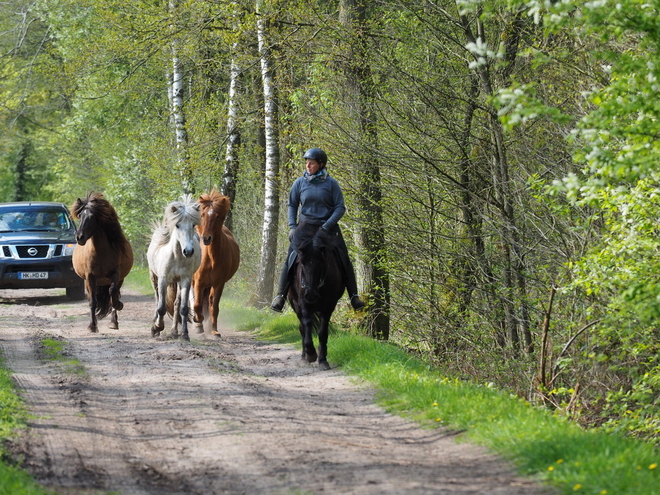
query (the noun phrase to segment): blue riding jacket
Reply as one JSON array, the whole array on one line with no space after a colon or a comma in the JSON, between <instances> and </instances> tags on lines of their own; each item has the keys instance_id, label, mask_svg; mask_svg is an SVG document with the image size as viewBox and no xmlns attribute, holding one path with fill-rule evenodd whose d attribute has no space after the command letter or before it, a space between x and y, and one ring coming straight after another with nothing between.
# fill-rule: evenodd
<instances>
[{"instance_id":1,"label":"blue riding jacket","mask_svg":"<svg viewBox=\"0 0 660 495\"><path fill-rule=\"evenodd\" d=\"M339 220L344 214L346 210L342 191L337 181L329 175L325 168L311 177L307 172L296 180L290 190L288 202L288 220L289 228L296 228L299 222L307 221L311 223L316 224L329 231L333 232Z\"/></svg>"}]
</instances>

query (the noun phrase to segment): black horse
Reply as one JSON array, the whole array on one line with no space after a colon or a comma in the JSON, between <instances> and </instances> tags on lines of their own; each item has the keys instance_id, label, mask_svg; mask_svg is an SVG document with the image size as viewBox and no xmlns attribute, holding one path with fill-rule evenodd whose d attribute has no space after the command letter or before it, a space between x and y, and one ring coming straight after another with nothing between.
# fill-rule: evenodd
<instances>
[{"instance_id":1,"label":"black horse","mask_svg":"<svg viewBox=\"0 0 660 495\"><path fill-rule=\"evenodd\" d=\"M327 359L327 343L330 318L335 309L337 302L344 292L345 286L335 250L336 236L317 226L307 223L301 223L296 230L293 239L294 251L296 259L291 266L292 279L288 293L289 301L299 320L299 328L302 339L302 360L311 363L318 359L320 370L330 369ZM318 335L318 355L314 345L313 337L315 331Z\"/></svg>"}]
</instances>

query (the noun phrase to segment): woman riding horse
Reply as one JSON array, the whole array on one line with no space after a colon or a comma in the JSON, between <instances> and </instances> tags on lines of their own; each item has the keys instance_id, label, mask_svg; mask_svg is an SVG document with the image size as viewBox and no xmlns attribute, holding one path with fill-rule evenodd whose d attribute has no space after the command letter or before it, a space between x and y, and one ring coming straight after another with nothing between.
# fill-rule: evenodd
<instances>
[{"instance_id":1,"label":"woman riding horse","mask_svg":"<svg viewBox=\"0 0 660 495\"><path fill-rule=\"evenodd\" d=\"M306 170L303 176L296 179L290 190L288 202L289 248L279 281L278 293L272 302L271 307L274 311L281 312L285 303L290 280L289 273L291 265L291 255L295 250L293 243L293 234L299 222L305 222L317 225L322 229L337 237L337 250L344 279L352 307L356 310L362 309L366 304L359 298L354 270L338 222L346 210L342 191L337 181L330 176L326 168L327 156L321 148L311 148L302 156L306 161Z\"/></svg>"}]
</instances>

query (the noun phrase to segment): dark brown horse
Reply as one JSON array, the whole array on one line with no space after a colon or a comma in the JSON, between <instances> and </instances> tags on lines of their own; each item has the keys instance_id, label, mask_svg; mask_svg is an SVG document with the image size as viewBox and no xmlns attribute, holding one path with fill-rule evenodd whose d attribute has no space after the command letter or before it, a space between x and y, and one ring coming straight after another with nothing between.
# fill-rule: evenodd
<instances>
[{"instance_id":1,"label":"dark brown horse","mask_svg":"<svg viewBox=\"0 0 660 495\"><path fill-rule=\"evenodd\" d=\"M86 291L90 303L91 319L88 329L95 334L98 330L96 318L103 318L111 313L110 329L118 329L117 311L123 309L123 304L120 300L120 289L133 264L133 254L131 246L121 228L116 211L101 193L90 192L85 199L78 198L71 208L72 216L80 221L76 234L77 243L73 253L73 266L75 271L85 282Z\"/></svg>"},{"instance_id":2,"label":"dark brown horse","mask_svg":"<svg viewBox=\"0 0 660 495\"><path fill-rule=\"evenodd\" d=\"M214 189L208 194L202 194L198 201L201 206L201 225L197 227L202 243L202 262L193 279L195 324L198 333L204 333L203 319L210 314L211 322L211 333L216 336L220 336L217 330L217 323L219 302L226 282L230 280L238 269L240 258L239 247L230 230L223 225L230 208L230 201L228 197L221 194Z\"/></svg>"},{"instance_id":3,"label":"dark brown horse","mask_svg":"<svg viewBox=\"0 0 660 495\"><path fill-rule=\"evenodd\" d=\"M292 266L293 279L288 292L289 301L299 320L299 328L302 339L302 361L313 363L318 359L319 369L326 370L330 368L327 359L327 345L330 319L335 309L337 302L345 290L344 282L335 251L336 236L313 224L301 223L294 233L293 242L295 249L295 260ZM313 335L316 331L318 335L318 355L314 345Z\"/></svg>"}]
</instances>

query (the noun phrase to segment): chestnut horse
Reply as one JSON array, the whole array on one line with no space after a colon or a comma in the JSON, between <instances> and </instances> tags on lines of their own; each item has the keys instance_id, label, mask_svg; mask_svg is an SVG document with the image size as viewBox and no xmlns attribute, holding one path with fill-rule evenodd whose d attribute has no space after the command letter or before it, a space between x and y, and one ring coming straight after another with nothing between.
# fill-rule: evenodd
<instances>
[{"instance_id":1,"label":"chestnut horse","mask_svg":"<svg viewBox=\"0 0 660 495\"><path fill-rule=\"evenodd\" d=\"M212 335L221 336L217 330L217 323L219 302L226 282L230 280L237 270L240 259L239 247L231 232L224 224L231 205L228 197L213 189L209 194L202 194L198 201L201 206L201 213L202 221L198 229L202 242L202 259L201 264L194 276L193 284L194 290L194 319L197 333L204 333L203 319L210 314Z\"/></svg>"},{"instance_id":2,"label":"chestnut horse","mask_svg":"<svg viewBox=\"0 0 660 495\"><path fill-rule=\"evenodd\" d=\"M84 280L90 306L91 320L88 329L95 334L98 330L96 318L103 318L111 313L110 329L118 329L117 311L123 309L123 304L120 300L120 289L133 264L133 256L132 247L122 231L116 211L101 193L90 192L84 200L79 198L71 207L71 212L74 218L80 221L76 234L76 244L72 257L74 270Z\"/></svg>"},{"instance_id":3,"label":"chestnut horse","mask_svg":"<svg viewBox=\"0 0 660 495\"><path fill-rule=\"evenodd\" d=\"M299 329L302 340L302 362L313 363L318 359L319 370L331 369L327 361L327 345L330 319L340 298L345 290L345 286L336 253L336 236L316 225L303 222L295 230L292 242L295 248L295 259L291 268L293 278L288 293L288 299L299 320ZM318 355L313 340L313 333L318 333Z\"/></svg>"}]
</instances>

